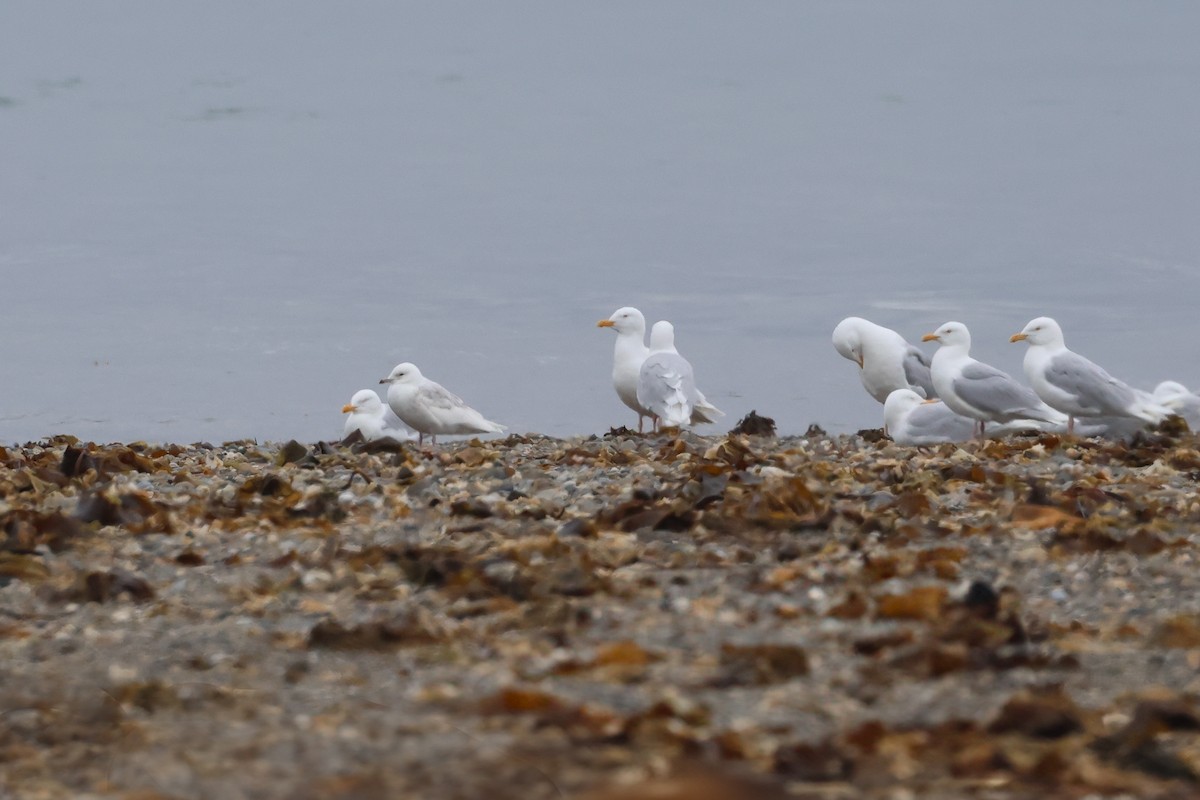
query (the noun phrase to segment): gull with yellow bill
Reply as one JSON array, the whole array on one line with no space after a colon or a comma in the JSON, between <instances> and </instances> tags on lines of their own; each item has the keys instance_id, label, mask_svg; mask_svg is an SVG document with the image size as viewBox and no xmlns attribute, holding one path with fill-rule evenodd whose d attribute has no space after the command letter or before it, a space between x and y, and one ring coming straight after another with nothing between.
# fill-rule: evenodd
<instances>
[{"instance_id":1,"label":"gull with yellow bill","mask_svg":"<svg viewBox=\"0 0 1200 800\"><path fill-rule=\"evenodd\" d=\"M937 341L941 345L932 358L931 373L934 386L939 396L950 409L977 422L976 433L982 440L987 423L1004 423L1020 420L1033 420L1050 423L1061 422L1062 416L1041 401L1033 391L999 369L970 357L971 336L964 323L950 321L923 337L923 341Z\"/></svg>"},{"instance_id":2,"label":"gull with yellow bill","mask_svg":"<svg viewBox=\"0 0 1200 800\"><path fill-rule=\"evenodd\" d=\"M1158 423L1173 412L1155 400L1150 394L1136 389L1117 379L1093 362L1067 348L1061 327L1053 318L1039 317L1030 321L1021 331L1010 338L1011 342L1027 341L1030 346L1023 361L1026 375L1038 396L1047 404L1068 416L1068 434L1074 434L1076 418L1134 418L1147 423Z\"/></svg>"},{"instance_id":3,"label":"gull with yellow bill","mask_svg":"<svg viewBox=\"0 0 1200 800\"><path fill-rule=\"evenodd\" d=\"M343 440L357 431L368 442L389 438L398 441L409 441L416 437L391 410L383 404L376 392L369 389L364 389L355 393L348 404L343 406L342 412L349 415L345 421L343 432Z\"/></svg>"}]
</instances>

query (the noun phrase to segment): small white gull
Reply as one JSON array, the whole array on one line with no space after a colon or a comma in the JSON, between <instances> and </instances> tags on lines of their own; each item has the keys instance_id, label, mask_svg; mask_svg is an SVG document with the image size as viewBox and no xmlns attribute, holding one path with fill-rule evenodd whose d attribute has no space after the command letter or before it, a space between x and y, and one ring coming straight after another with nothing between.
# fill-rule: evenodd
<instances>
[{"instance_id":1,"label":"small white gull","mask_svg":"<svg viewBox=\"0 0 1200 800\"><path fill-rule=\"evenodd\" d=\"M413 363L405 362L396 366L386 378L380 380L380 384L388 384L387 397L388 404L397 417L418 433L419 444L423 444L424 435L429 434L436 446L436 435L447 435L481 433L497 433L506 430L505 426L488 420L458 397L439 384L425 377Z\"/></svg>"},{"instance_id":2,"label":"small white gull","mask_svg":"<svg viewBox=\"0 0 1200 800\"><path fill-rule=\"evenodd\" d=\"M355 393L348 404L343 406L342 412L349 415L345 421L343 432L343 440L356 431L368 442L389 438L399 441L408 441L414 438L413 434L402 422L391 409L385 406L375 391L368 389L363 389Z\"/></svg>"},{"instance_id":3,"label":"small white gull","mask_svg":"<svg viewBox=\"0 0 1200 800\"><path fill-rule=\"evenodd\" d=\"M699 397L695 384L692 366L684 357L674 352L652 350L640 368L637 391L638 403L648 410L663 427L679 428L691 422Z\"/></svg>"},{"instance_id":4,"label":"small white gull","mask_svg":"<svg viewBox=\"0 0 1200 800\"><path fill-rule=\"evenodd\" d=\"M678 355L674 342L674 326L668 321L663 320L655 323L651 328L649 350L651 354L658 352L672 353ZM691 424L715 423L718 418L725 416L725 413L707 401L703 393L697 387L696 392L697 400L693 407L690 420Z\"/></svg>"}]
</instances>

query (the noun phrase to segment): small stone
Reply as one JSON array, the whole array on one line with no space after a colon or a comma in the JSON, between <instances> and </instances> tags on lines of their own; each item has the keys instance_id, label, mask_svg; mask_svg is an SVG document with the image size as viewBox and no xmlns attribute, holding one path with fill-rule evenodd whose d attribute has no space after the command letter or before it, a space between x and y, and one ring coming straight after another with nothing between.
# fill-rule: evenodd
<instances>
[{"instance_id":1,"label":"small stone","mask_svg":"<svg viewBox=\"0 0 1200 800\"><path fill-rule=\"evenodd\" d=\"M307 591L320 592L327 591L333 582L333 575L329 572L323 569L314 569L304 572L301 578L301 584Z\"/></svg>"}]
</instances>

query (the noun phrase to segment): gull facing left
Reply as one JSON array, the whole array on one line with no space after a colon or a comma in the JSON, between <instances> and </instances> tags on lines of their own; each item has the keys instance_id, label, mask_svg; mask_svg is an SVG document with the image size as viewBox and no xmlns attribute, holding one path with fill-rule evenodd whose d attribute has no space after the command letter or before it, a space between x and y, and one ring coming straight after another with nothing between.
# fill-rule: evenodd
<instances>
[{"instance_id":1,"label":"gull facing left","mask_svg":"<svg viewBox=\"0 0 1200 800\"><path fill-rule=\"evenodd\" d=\"M985 435L985 425L989 422L1008 422L1025 419L1054 423L1062 420L1062 416L1048 406L1030 389L998 369L969 356L971 340L969 329L960 322L951 321L923 337L923 341L938 341L941 345L932 358L931 369L932 380L938 395L953 412L977 420L976 430L981 440Z\"/></svg>"},{"instance_id":2,"label":"gull facing left","mask_svg":"<svg viewBox=\"0 0 1200 800\"><path fill-rule=\"evenodd\" d=\"M343 406L342 412L348 414L344 425L343 440L356 431L368 442L389 438L398 441L408 441L413 438L412 434L391 409L384 405L374 390L364 389L355 393L348 404Z\"/></svg>"},{"instance_id":3,"label":"gull facing left","mask_svg":"<svg viewBox=\"0 0 1200 800\"><path fill-rule=\"evenodd\" d=\"M1010 338L1011 342L1027 341L1030 346L1024 358L1024 370L1037 395L1050 406L1068 415L1068 434L1073 434L1076 418L1116 417L1135 418L1148 423L1157 423L1171 415L1172 411L1156 401L1147 393L1133 388L1112 376L1092 361L1067 348L1061 327L1053 318L1041 317L1032 320L1019 332Z\"/></svg>"},{"instance_id":4,"label":"gull facing left","mask_svg":"<svg viewBox=\"0 0 1200 800\"><path fill-rule=\"evenodd\" d=\"M638 433L643 432L644 418L654 414L638 402L637 391L640 369L649 352L644 340L646 330L644 314L634 307L618 308L608 319L598 321L597 327L613 329L617 334L614 352L612 377L614 388L620 400L638 414Z\"/></svg>"},{"instance_id":5,"label":"gull facing left","mask_svg":"<svg viewBox=\"0 0 1200 800\"><path fill-rule=\"evenodd\" d=\"M497 433L506 430L505 426L486 419L481 413L470 407L460 398L436 382L426 378L414 364L405 362L396 366L386 378L380 380L380 384L388 384L387 401L392 411L407 425L418 432L418 443L423 444L423 435L430 434L434 445L438 434L449 435L479 433Z\"/></svg>"}]
</instances>

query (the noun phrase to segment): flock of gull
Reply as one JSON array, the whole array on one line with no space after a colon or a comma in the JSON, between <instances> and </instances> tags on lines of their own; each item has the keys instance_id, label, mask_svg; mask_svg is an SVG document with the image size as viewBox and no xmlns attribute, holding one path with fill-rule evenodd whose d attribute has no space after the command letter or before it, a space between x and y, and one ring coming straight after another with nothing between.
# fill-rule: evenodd
<instances>
[{"instance_id":1,"label":"flock of gull","mask_svg":"<svg viewBox=\"0 0 1200 800\"><path fill-rule=\"evenodd\" d=\"M1175 381L1164 381L1151 393L1131 387L1085 357L1067 348L1061 326L1051 317L1036 317L1009 340L1029 344L1023 363L1029 387L999 369L970 357L971 336L965 324L949 321L921 340L940 344L931 359L896 332L855 316L839 322L832 335L835 348L842 356L858 364L863 385L876 400L884 404L884 428L894 441L908 446L963 441L1031 429L1075 435L1125 438L1172 415L1182 416L1194 430L1200 425L1200 398Z\"/></svg>"},{"instance_id":2,"label":"flock of gull","mask_svg":"<svg viewBox=\"0 0 1200 800\"><path fill-rule=\"evenodd\" d=\"M622 307L597 325L617 332L612 378L619 399L638 414L638 430L643 433L646 417L651 419L655 429L716 422L725 413L707 401L695 384L693 368L674 346L674 327L669 321L658 321L651 330L649 347L645 344L646 326L644 315L636 308ZM437 435L501 433L506 427L491 421L441 385L423 376L415 365L407 362L398 365L379 384L387 384L386 405L372 389L358 390L341 411L347 414L342 437L357 434L368 442L387 438L403 441L413 440L415 430L419 446L428 434L435 445Z\"/></svg>"},{"instance_id":3,"label":"flock of gull","mask_svg":"<svg viewBox=\"0 0 1200 800\"><path fill-rule=\"evenodd\" d=\"M1171 415L1181 415L1193 429L1200 428L1200 398L1175 381L1162 382L1152 394L1127 385L1093 362L1067 348L1061 326L1049 317L1034 318L1010 340L1029 344L1023 363L1028 387L997 368L970 357L971 334L962 322L948 322L922 338L940 345L931 358L894 331L858 317L848 317L835 326L832 339L837 352L858 365L863 386L884 408L884 430L897 444L916 445L957 442L1031 429L1075 435L1124 438ZM696 385L693 366L676 350L671 322L655 322L646 345L646 319L636 307L622 307L597 325L616 332L612 376L617 398L637 414L640 433L649 417L655 430L714 422L725 414L709 402ZM441 385L423 376L417 366L407 362L398 365L378 383L387 385L386 405L372 389L359 390L342 410L347 414L343 436L358 434L367 441L389 438L403 441L448 435L504 432L505 426L492 422Z\"/></svg>"}]
</instances>

